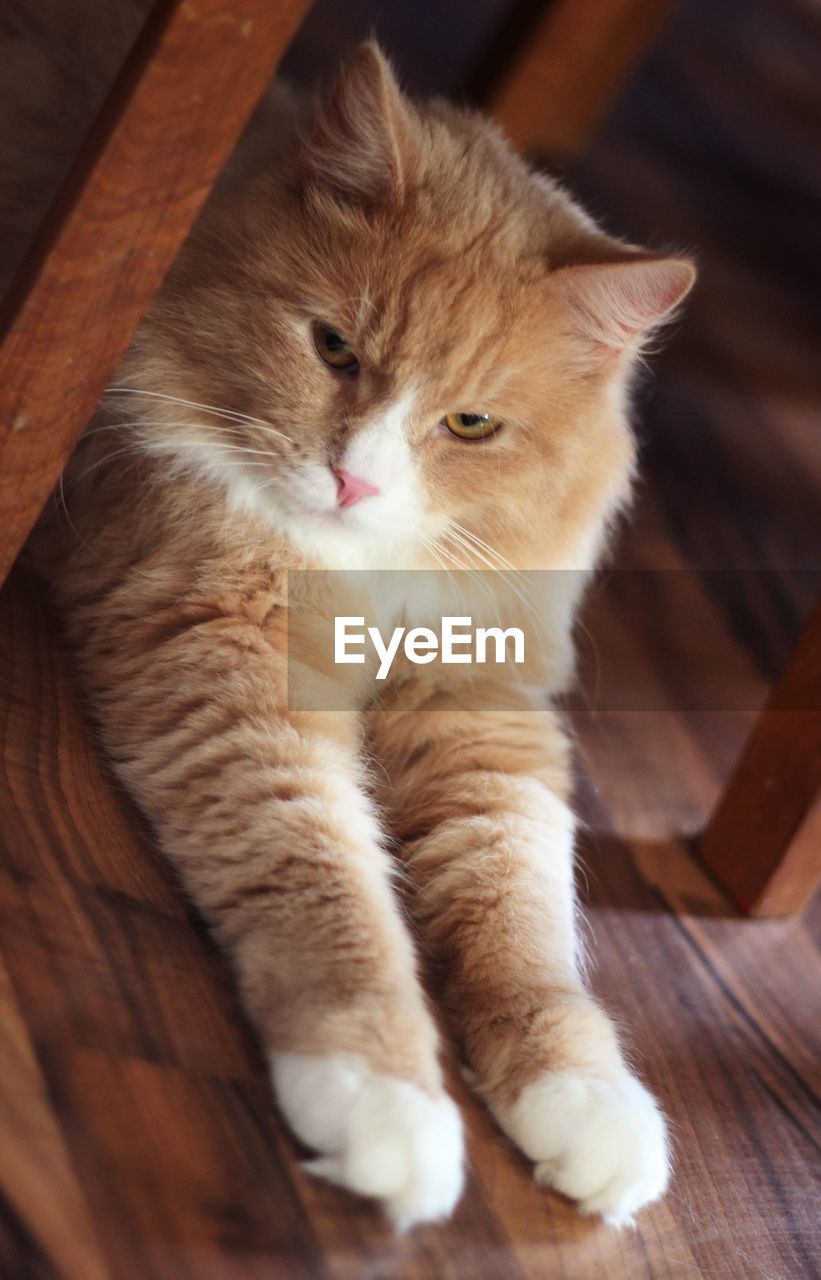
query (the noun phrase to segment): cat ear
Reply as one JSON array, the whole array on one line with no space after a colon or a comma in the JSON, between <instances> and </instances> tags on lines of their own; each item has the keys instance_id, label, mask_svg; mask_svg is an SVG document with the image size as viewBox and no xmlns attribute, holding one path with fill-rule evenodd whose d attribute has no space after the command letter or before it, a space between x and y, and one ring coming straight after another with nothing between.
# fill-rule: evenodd
<instances>
[{"instance_id":1,"label":"cat ear","mask_svg":"<svg viewBox=\"0 0 821 1280\"><path fill-rule=\"evenodd\" d=\"M405 177L405 162L412 130L412 109L403 97L388 61L374 42L363 43L344 68L328 100L321 108L303 147L303 173L308 180L344 198L370 202L385 201L401 195Z\"/></svg>"},{"instance_id":2,"label":"cat ear","mask_svg":"<svg viewBox=\"0 0 821 1280\"><path fill-rule=\"evenodd\" d=\"M615 350L626 349L671 315L693 286L696 274L693 264L686 259L677 257L651 258L635 256L615 262L565 267L555 272L554 279L572 309L581 332L593 341Z\"/></svg>"}]
</instances>

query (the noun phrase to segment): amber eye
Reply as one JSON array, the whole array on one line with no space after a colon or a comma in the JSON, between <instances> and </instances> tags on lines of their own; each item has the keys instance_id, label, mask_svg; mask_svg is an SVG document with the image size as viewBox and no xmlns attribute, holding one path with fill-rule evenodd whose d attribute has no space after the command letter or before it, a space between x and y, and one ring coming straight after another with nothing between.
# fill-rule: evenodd
<instances>
[{"instance_id":1,"label":"amber eye","mask_svg":"<svg viewBox=\"0 0 821 1280\"><path fill-rule=\"evenodd\" d=\"M503 425L500 419L489 414L463 413L446 414L444 424L453 435L465 440L478 440L494 435Z\"/></svg>"},{"instance_id":2,"label":"amber eye","mask_svg":"<svg viewBox=\"0 0 821 1280\"><path fill-rule=\"evenodd\" d=\"M314 340L317 351L324 362L333 369L351 374L358 372L359 366L358 360L345 339L331 327L317 322L314 327Z\"/></svg>"}]
</instances>

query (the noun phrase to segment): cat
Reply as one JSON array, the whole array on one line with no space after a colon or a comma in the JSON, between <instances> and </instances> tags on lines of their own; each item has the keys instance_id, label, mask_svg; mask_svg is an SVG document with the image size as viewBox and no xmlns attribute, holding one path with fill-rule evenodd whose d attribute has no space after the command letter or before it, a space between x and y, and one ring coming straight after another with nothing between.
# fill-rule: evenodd
<instances>
[{"instance_id":1,"label":"cat","mask_svg":"<svg viewBox=\"0 0 821 1280\"><path fill-rule=\"evenodd\" d=\"M230 960L244 1005L268 1057L276 1101L291 1131L315 1153L308 1170L377 1202L400 1228L449 1216L464 1186L465 1152L460 1114L443 1086L438 1033L419 978L416 941L435 967L440 1000L474 1088L535 1169L536 1179L617 1225L664 1192L670 1171L665 1121L655 1100L626 1064L615 1028L584 985L576 920L569 740L549 699L516 689L502 711L437 667L407 671L380 709L368 704L350 669L314 671L327 687L348 679L335 710L300 710L289 704L287 656L336 605L310 570L573 569L580 584L600 559L613 520L628 502L636 455L626 415L630 377L645 338L673 313L695 279L688 259L644 253L606 236L555 181L528 168L486 118L443 102L410 103L378 46L367 42L346 65L331 95L306 115L280 91L250 149L253 163L235 162L195 227L64 476L59 496L32 544L57 598L89 703L112 766L152 822L162 847ZM569 680L577 586L554 609L542 675L547 695ZM411 922L399 900L398 863Z\"/></svg>"}]
</instances>

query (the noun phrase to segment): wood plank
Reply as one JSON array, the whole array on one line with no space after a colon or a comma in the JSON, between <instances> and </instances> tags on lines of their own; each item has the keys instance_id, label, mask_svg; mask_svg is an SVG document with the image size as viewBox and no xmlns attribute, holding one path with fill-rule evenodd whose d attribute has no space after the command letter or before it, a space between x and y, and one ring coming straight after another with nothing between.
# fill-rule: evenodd
<instances>
[{"instance_id":1,"label":"wood plank","mask_svg":"<svg viewBox=\"0 0 821 1280\"><path fill-rule=\"evenodd\" d=\"M38 1247L41 1263L59 1270L66 1280L106 1280L110 1276L93 1233L85 1198L67 1156L62 1135L55 1118L35 1054L18 1007L7 970L0 959L0 1078L4 1083L0 1098L0 1187Z\"/></svg>"},{"instance_id":2,"label":"wood plank","mask_svg":"<svg viewBox=\"0 0 821 1280\"><path fill-rule=\"evenodd\" d=\"M645 496L642 513L645 526L621 547L622 565L603 572L583 612L579 638L579 687L571 704L580 753L602 801L597 817L610 832L646 840L699 833L766 699L768 686L751 654L738 641L717 602L738 586L731 575L691 570L673 546L664 543L663 561L657 533L662 514ZM746 599L753 595L756 581L740 583L740 594Z\"/></svg>"},{"instance_id":3,"label":"wood plank","mask_svg":"<svg viewBox=\"0 0 821 1280\"><path fill-rule=\"evenodd\" d=\"M0 318L0 575L2 582L104 389L106 381L163 278L213 182L306 9L308 0L161 0L152 12L5 303Z\"/></svg>"},{"instance_id":4,"label":"wood plank","mask_svg":"<svg viewBox=\"0 0 821 1280\"><path fill-rule=\"evenodd\" d=\"M632 842L594 840L584 860L590 877L599 989L613 1008L624 1009L628 1035L664 1101L672 1123L677 1172L665 1209L682 1228L685 1253L661 1223L658 1243L664 1245L664 1267L651 1260L648 1275L788 1278L814 1275L821 1252L821 1228L816 1215L819 1108L816 1067L821 1023L821 968L817 947L798 918L780 921L743 921L728 917L717 892L710 893L711 913L697 916L679 900L677 913L665 912L666 889L653 895L639 870ZM658 877L669 852L682 850L657 843L653 853ZM796 1045L805 1045L796 1062Z\"/></svg>"},{"instance_id":5,"label":"wood plank","mask_svg":"<svg viewBox=\"0 0 821 1280\"><path fill-rule=\"evenodd\" d=\"M740 760L699 844L699 856L745 912L755 915L782 915L802 908L816 887L821 869L821 625L821 604L819 600L787 665L745 747Z\"/></svg>"},{"instance_id":6,"label":"wood plank","mask_svg":"<svg viewBox=\"0 0 821 1280\"><path fill-rule=\"evenodd\" d=\"M543 11L523 39L519 51L502 74L485 104L520 151L557 159L579 152L634 64L660 26L670 7L670 0L588 0L581 5L573 0L554 0L543 5Z\"/></svg>"}]
</instances>

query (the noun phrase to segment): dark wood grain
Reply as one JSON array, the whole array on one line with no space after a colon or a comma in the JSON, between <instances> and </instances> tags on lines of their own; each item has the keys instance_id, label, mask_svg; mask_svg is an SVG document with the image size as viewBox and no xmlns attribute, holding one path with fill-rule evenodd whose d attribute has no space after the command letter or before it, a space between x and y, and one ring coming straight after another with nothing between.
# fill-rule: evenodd
<instances>
[{"instance_id":1,"label":"dark wood grain","mask_svg":"<svg viewBox=\"0 0 821 1280\"><path fill-rule=\"evenodd\" d=\"M30 1269L33 1258L58 1260L66 1280L104 1280L109 1274L90 1224L88 1206L77 1175L68 1158L63 1135L51 1107L40 1067L17 1003L9 974L0 960L0 1077L7 1083L0 1097L0 1128L6 1157L0 1163L0 1183L4 1197L16 1216L16 1246L6 1248L5 1275L21 1274L21 1253L31 1248L32 1257L25 1266Z\"/></svg>"},{"instance_id":2,"label":"dark wood grain","mask_svg":"<svg viewBox=\"0 0 821 1280\"><path fill-rule=\"evenodd\" d=\"M7 300L0 323L4 335L0 349L0 583L5 576L95 406L110 373L159 284L307 6L307 0L162 0L154 9Z\"/></svg>"},{"instance_id":3,"label":"dark wood grain","mask_svg":"<svg viewBox=\"0 0 821 1280\"><path fill-rule=\"evenodd\" d=\"M739 1276L809 1280L820 1245L811 1189L818 1134L813 1074L821 1022L821 965L801 921L744 924L730 918L718 892L680 845L598 839L583 851L595 938L596 988L631 1029L631 1046L672 1115L679 1172L669 1198L642 1216L637 1231L618 1233L581 1218L558 1198L542 1192L462 1083L454 1062L448 1072L470 1128L470 1185L452 1223L396 1239L372 1208L302 1174L299 1152L278 1123L260 1054L244 1023L224 964L190 911L130 803L107 780L84 727L42 589L16 569L0 596L0 954L8 982L0 988L0 1050L15 1092L0 1108L0 1184L9 1194L11 1274L145 1280L242 1280L262 1278L453 1280L471 1274L491 1280L540 1280L547 1275L739 1280ZM24 1176L36 1161L38 1180Z\"/></svg>"},{"instance_id":4,"label":"dark wood grain","mask_svg":"<svg viewBox=\"0 0 821 1280\"><path fill-rule=\"evenodd\" d=\"M699 855L743 910L753 915L782 915L801 908L812 894L821 873L821 836L817 811L821 796L821 599L815 608L785 670L754 729L699 845Z\"/></svg>"}]
</instances>

